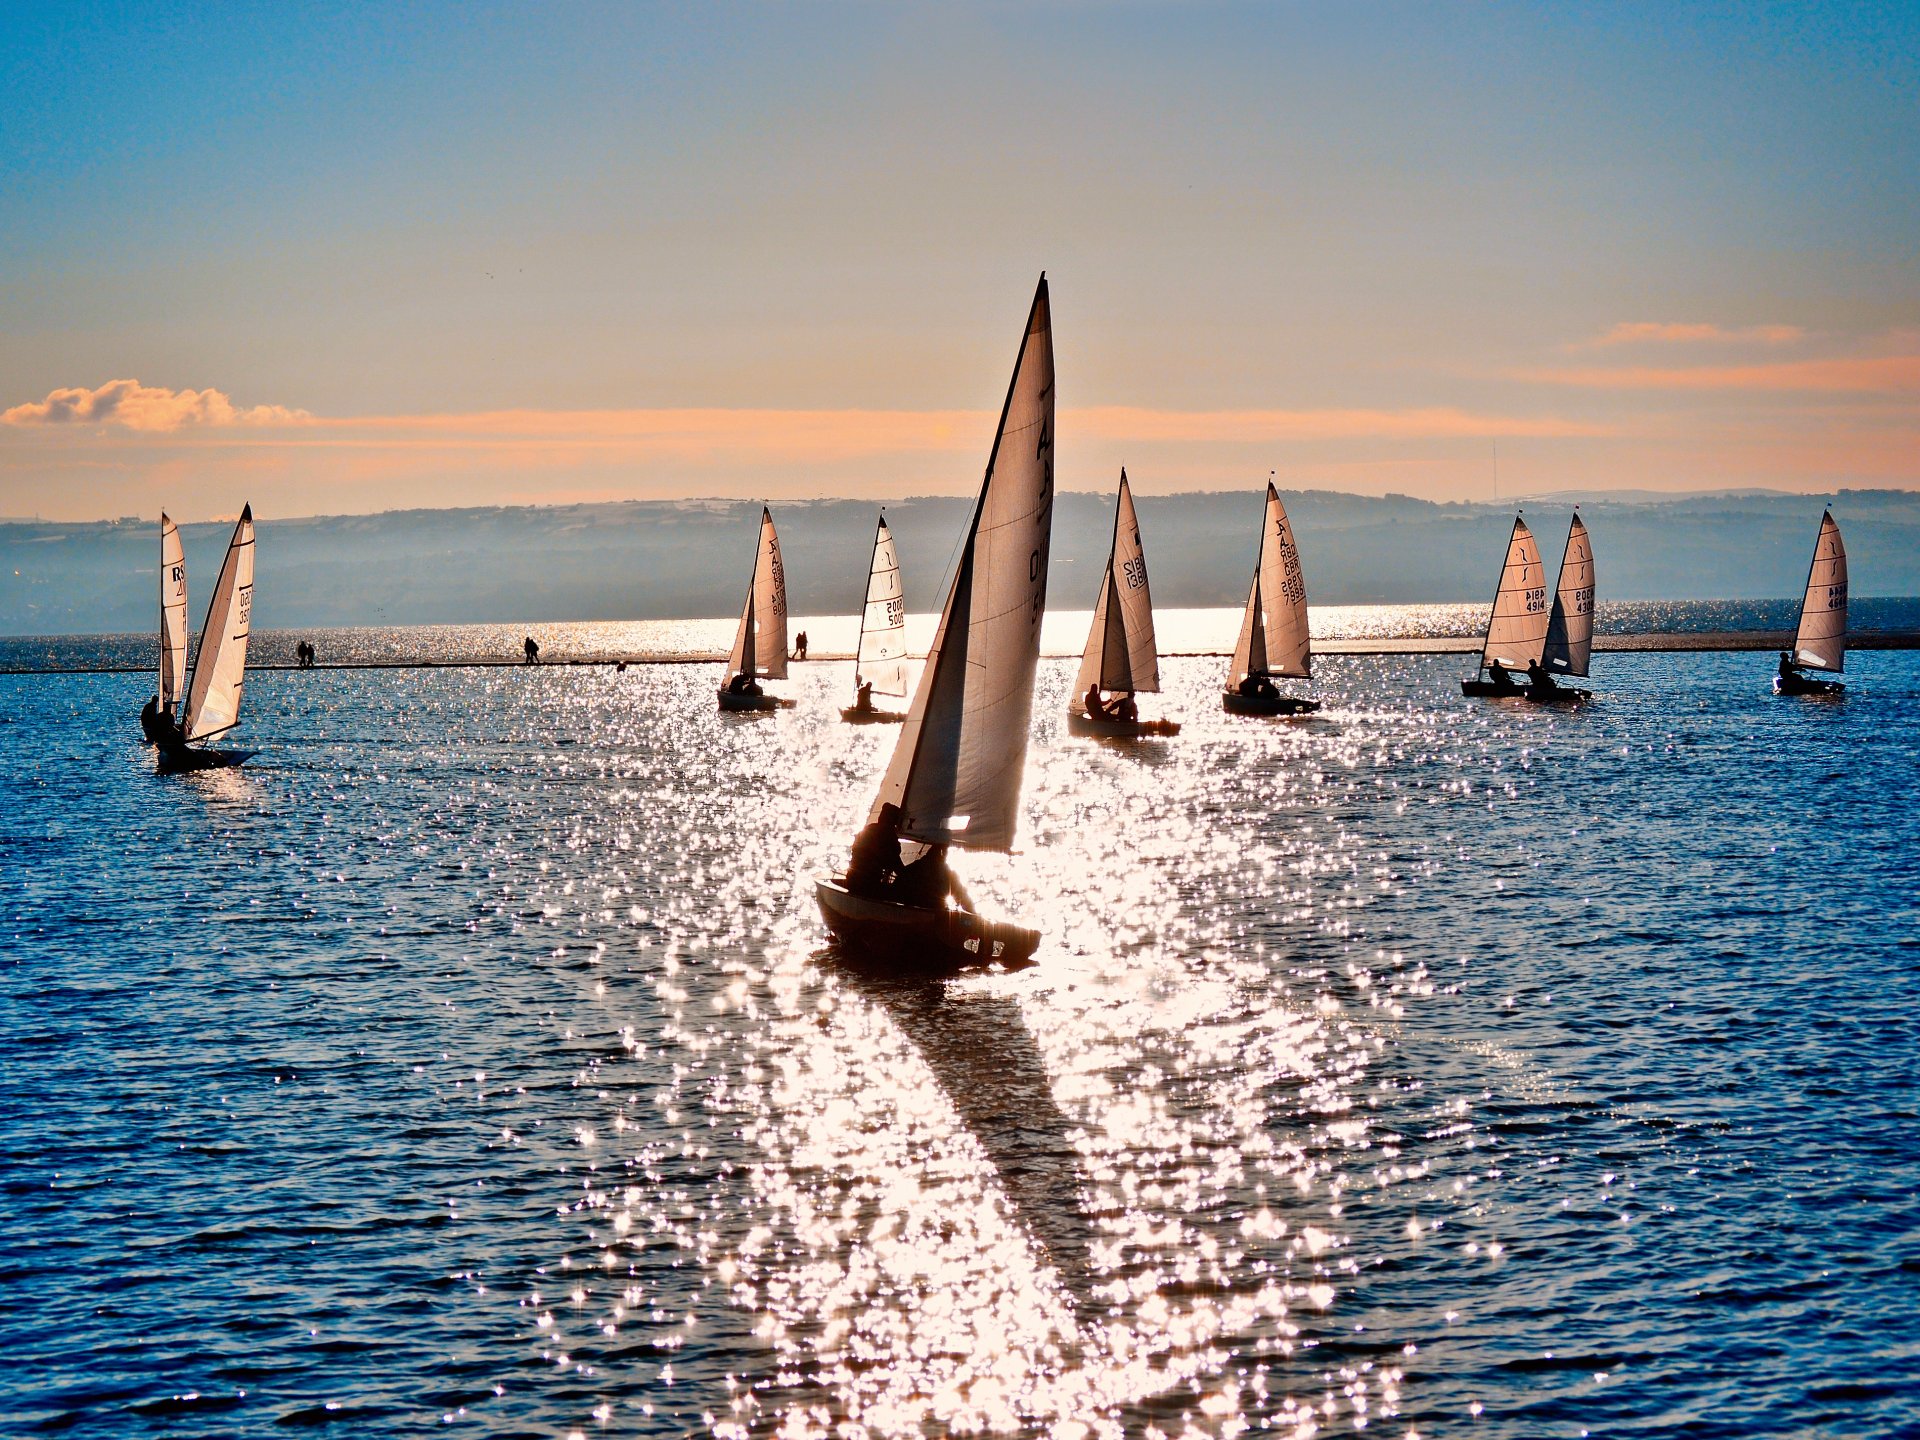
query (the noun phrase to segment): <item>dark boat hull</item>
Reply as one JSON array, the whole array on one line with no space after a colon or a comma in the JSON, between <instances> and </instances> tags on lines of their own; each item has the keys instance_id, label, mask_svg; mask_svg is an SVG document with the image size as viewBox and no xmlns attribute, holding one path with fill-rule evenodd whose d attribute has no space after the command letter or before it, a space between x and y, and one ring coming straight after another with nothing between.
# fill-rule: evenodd
<instances>
[{"instance_id":1,"label":"dark boat hull","mask_svg":"<svg viewBox=\"0 0 1920 1440\"><path fill-rule=\"evenodd\" d=\"M1810 680L1803 677L1794 677L1791 681L1776 674L1773 680L1773 690L1776 695L1827 697L1842 696L1847 688L1843 682Z\"/></svg>"},{"instance_id":2,"label":"dark boat hull","mask_svg":"<svg viewBox=\"0 0 1920 1440\"><path fill-rule=\"evenodd\" d=\"M1475 679L1461 681L1462 693L1465 697L1522 699L1539 704L1563 704L1578 703L1591 699L1591 691L1558 685L1551 691L1537 692L1530 686L1502 686L1489 681Z\"/></svg>"},{"instance_id":3,"label":"dark boat hull","mask_svg":"<svg viewBox=\"0 0 1920 1440\"><path fill-rule=\"evenodd\" d=\"M158 773L169 774L237 767L259 752L248 750L197 749L185 746L164 746L160 747L157 767Z\"/></svg>"},{"instance_id":4,"label":"dark boat hull","mask_svg":"<svg viewBox=\"0 0 1920 1440\"><path fill-rule=\"evenodd\" d=\"M1316 713L1321 707L1319 702L1291 696L1278 696L1264 697L1243 695L1235 691L1225 691L1222 695L1223 708L1227 714L1258 716L1293 716Z\"/></svg>"},{"instance_id":5,"label":"dark boat hull","mask_svg":"<svg viewBox=\"0 0 1920 1440\"><path fill-rule=\"evenodd\" d=\"M1067 712L1066 722L1069 733L1080 736L1121 739L1147 737L1169 737L1179 734L1181 726L1178 722L1164 719L1144 720L1095 719L1079 709Z\"/></svg>"},{"instance_id":6,"label":"dark boat hull","mask_svg":"<svg viewBox=\"0 0 1920 1440\"><path fill-rule=\"evenodd\" d=\"M999 964L1014 968L1029 963L1041 937L1039 931L989 920L967 910L914 907L850 894L838 880L816 880L816 896L829 932L849 953L905 971L942 972Z\"/></svg>"},{"instance_id":7,"label":"dark boat hull","mask_svg":"<svg viewBox=\"0 0 1920 1440\"><path fill-rule=\"evenodd\" d=\"M735 713L747 713L771 711L781 708L792 708L795 703L792 699L763 694L759 695L736 694L723 689L717 694L720 711Z\"/></svg>"},{"instance_id":8,"label":"dark boat hull","mask_svg":"<svg viewBox=\"0 0 1920 1440\"><path fill-rule=\"evenodd\" d=\"M840 714L844 722L855 724L887 724L902 723L908 717L903 713L868 708L863 710L856 706L850 706L841 708Z\"/></svg>"}]
</instances>

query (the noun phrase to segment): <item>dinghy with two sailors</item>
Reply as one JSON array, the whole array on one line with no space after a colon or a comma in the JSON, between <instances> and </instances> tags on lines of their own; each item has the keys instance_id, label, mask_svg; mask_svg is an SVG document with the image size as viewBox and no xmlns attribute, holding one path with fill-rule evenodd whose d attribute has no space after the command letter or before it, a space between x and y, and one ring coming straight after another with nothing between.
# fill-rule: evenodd
<instances>
[{"instance_id":1,"label":"dinghy with two sailors","mask_svg":"<svg viewBox=\"0 0 1920 1440\"><path fill-rule=\"evenodd\" d=\"M1304 578L1295 542L1283 505L1270 478L1264 508L1261 543L1256 568L1222 698L1226 713L1259 716L1299 716L1319 711L1319 701L1282 694L1274 682L1274 678L1311 678L1311 648Z\"/></svg>"},{"instance_id":2,"label":"dinghy with two sailors","mask_svg":"<svg viewBox=\"0 0 1920 1440\"><path fill-rule=\"evenodd\" d=\"M1034 298L978 500L930 650L894 752L846 874L816 881L816 895L826 926L845 954L892 969L936 973L989 964L1027 964L1041 936L1033 929L988 920L973 908L946 865L948 848L1008 852L1015 832L1046 593L1053 499L1054 372L1048 291L1043 274Z\"/></svg>"},{"instance_id":3,"label":"dinghy with two sailors","mask_svg":"<svg viewBox=\"0 0 1920 1440\"><path fill-rule=\"evenodd\" d=\"M727 663L728 680L718 689L718 709L729 712L763 712L794 705L792 700L767 694L758 682L762 679L786 679L788 660L786 591L778 538L769 510L764 505L754 566L735 639Z\"/></svg>"},{"instance_id":4,"label":"dinghy with two sailors","mask_svg":"<svg viewBox=\"0 0 1920 1440\"><path fill-rule=\"evenodd\" d=\"M1848 587L1847 559L1840 532L1829 511L1823 513L1792 650L1782 652L1773 683L1775 694L1836 697L1845 693L1845 683L1813 679L1802 672L1806 669L1843 673L1847 631Z\"/></svg>"},{"instance_id":5,"label":"dinghy with two sailors","mask_svg":"<svg viewBox=\"0 0 1920 1440\"><path fill-rule=\"evenodd\" d=\"M1067 713L1070 734L1108 738L1178 735L1179 723L1168 719L1141 720L1134 697L1142 693L1159 693L1160 687L1150 591L1139 526L1125 469L1121 470L1113 536L1108 559L1081 664L1072 690L1078 700Z\"/></svg>"}]
</instances>

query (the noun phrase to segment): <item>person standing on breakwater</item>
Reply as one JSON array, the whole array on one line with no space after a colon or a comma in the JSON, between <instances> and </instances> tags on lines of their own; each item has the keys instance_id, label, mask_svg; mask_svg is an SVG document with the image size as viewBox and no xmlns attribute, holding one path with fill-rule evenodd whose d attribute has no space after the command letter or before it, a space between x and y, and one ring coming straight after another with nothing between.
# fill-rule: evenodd
<instances>
[{"instance_id":1,"label":"person standing on breakwater","mask_svg":"<svg viewBox=\"0 0 1920 1440\"><path fill-rule=\"evenodd\" d=\"M534 638L529 635L524 639L525 664L530 665L535 665L539 663L539 647Z\"/></svg>"},{"instance_id":2,"label":"person standing on breakwater","mask_svg":"<svg viewBox=\"0 0 1920 1440\"><path fill-rule=\"evenodd\" d=\"M803 630L798 633L792 658L797 661L803 661L807 659L808 641L807 633Z\"/></svg>"}]
</instances>

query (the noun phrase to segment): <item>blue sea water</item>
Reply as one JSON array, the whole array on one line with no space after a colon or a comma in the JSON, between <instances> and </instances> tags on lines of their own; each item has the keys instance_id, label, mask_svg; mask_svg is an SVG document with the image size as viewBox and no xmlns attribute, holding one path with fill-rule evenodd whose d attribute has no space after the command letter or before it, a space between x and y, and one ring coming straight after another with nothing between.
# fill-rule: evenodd
<instances>
[{"instance_id":1,"label":"blue sea water","mask_svg":"<svg viewBox=\"0 0 1920 1440\"><path fill-rule=\"evenodd\" d=\"M825 953L808 879L843 858L894 736L838 723L848 666L796 666L793 710L758 718L714 713L715 666L265 673L249 680L244 770L158 778L133 720L149 686L141 675L0 676L0 1091L0 1434L258 1436L288 1425L354 1435L948 1434L1892 1435L1920 1416L1920 819L1920 656L1857 654L1843 702L1775 699L1765 655L1604 655L1592 704L1572 711L1462 700L1458 657L1329 657L1318 665L1323 718L1275 724L1218 713L1219 660L1173 659L1150 711L1184 718L1179 738L1120 749L1063 733L1071 661L1043 662L1019 855L967 858L975 896L1048 932L1034 969L931 986L857 977Z\"/></svg>"}]
</instances>

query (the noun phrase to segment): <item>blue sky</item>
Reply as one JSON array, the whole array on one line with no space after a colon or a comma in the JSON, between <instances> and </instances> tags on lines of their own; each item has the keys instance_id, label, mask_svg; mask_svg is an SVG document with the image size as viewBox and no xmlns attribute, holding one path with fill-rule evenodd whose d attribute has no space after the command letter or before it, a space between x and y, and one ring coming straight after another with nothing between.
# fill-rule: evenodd
<instances>
[{"instance_id":1,"label":"blue sky","mask_svg":"<svg viewBox=\"0 0 1920 1440\"><path fill-rule=\"evenodd\" d=\"M229 514L250 497L262 515L674 493L793 496L964 491L975 481L1035 274L1053 280L1064 485L1104 488L1123 462L1143 492L1281 483L1483 498L1498 441L1503 491L1916 484L1920 464L1920 6L907 5L11 7L0 18L0 312L0 515Z\"/></svg>"}]
</instances>

